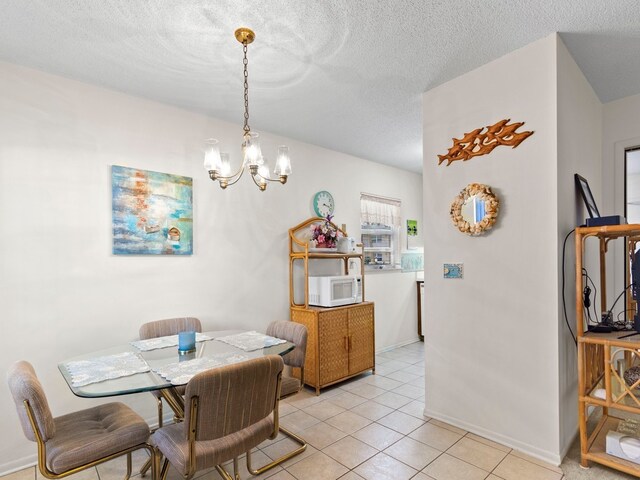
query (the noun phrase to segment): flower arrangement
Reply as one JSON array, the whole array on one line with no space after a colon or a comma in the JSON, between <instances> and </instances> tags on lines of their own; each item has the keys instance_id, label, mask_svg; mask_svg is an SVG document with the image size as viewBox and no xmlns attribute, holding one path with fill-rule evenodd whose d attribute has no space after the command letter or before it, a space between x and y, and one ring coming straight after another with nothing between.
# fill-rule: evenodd
<instances>
[{"instance_id":1,"label":"flower arrangement","mask_svg":"<svg viewBox=\"0 0 640 480\"><path fill-rule=\"evenodd\" d=\"M314 224L310 225L312 234L308 245L313 248L335 248L337 243L337 239L342 236L342 232L337 229L331 222L332 216L328 215L323 223Z\"/></svg>"}]
</instances>

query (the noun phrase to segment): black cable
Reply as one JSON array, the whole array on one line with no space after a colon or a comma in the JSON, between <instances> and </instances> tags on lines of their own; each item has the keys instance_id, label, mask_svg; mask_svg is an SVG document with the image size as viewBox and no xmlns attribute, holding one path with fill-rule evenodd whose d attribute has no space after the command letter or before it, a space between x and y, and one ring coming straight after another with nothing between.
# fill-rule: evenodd
<instances>
[{"instance_id":1,"label":"black cable","mask_svg":"<svg viewBox=\"0 0 640 480\"><path fill-rule=\"evenodd\" d=\"M575 228L566 235L563 243L562 260L562 295L564 316L565 322L570 333L577 347L577 340L570 326L568 319L566 307L565 290L565 263L566 243L571 234L575 232Z\"/></svg>"},{"instance_id":2,"label":"black cable","mask_svg":"<svg viewBox=\"0 0 640 480\"><path fill-rule=\"evenodd\" d=\"M598 324L598 322L593 320L591 316L590 309L586 307L582 307L585 312L586 310L587 322L588 325L593 324Z\"/></svg>"},{"instance_id":3,"label":"black cable","mask_svg":"<svg viewBox=\"0 0 640 480\"><path fill-rule=\"evenodd\" d=\"M594 317L597 322L598 316L598 314L596 308L596 304L595 300L597 297L597 288L595 284L591 278L588 274L588 271L583 266L582 270L587 279L588 283L589 281L593 287L594 293L594 300L592 303L594 313Z\"/></svg>"},{"instance_id":4,"label":"black cable","mask_svg":"<svg viewBox=\"0 0 640 480\"><path fill-rule=\"evenodd\" d=\"M622 314L626 314L628 312L634 312L634 309L627 309L623 310L617 314L617 322L620 323L627 323L622 320L621 321L620 317Z\"/></svg>"},{"instance_id":5,"label":"black cable","mask_svg":"<svg viewBox=\"0 0 640 480\"><path fill-rule=\"evenodd\" d=\"M630 284L626 287L623 290L618 296L614 302L612 306L607 312L608 316L611 316L612 319L612 313L615 306L621 297L623 296L627 289L628 289L634 285L633 281L631 284Z\"/></svg>"}]
</instances>

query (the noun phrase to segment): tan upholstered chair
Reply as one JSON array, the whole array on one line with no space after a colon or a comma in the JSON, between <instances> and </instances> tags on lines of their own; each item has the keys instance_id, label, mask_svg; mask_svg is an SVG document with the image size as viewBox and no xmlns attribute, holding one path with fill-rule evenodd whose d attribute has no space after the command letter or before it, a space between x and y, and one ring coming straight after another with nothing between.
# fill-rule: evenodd
<instances>
[{"instance_id":1,"label":"tan upholstered chair","mask_svg":"<svg viewBox=\"0 0 640 480\"><path fill-rule=\"evenodd\" d=\"M172 424L157 430L151 437L151 442L156 448L156 470L162 454L166 457L161 470L161 480L166 478L169 462L185 478L190 479L198 471L213 467L227 480L239 479L237 457L247 452L247 466L251 472L250 450L268 438L275 438L278 431L278 401L283 363L282 358L276 355L270 355L205 371L194 376L187 384L185 396L185 422ZM233 460L234 477L230 476L221 465L228 460Z\"/></svg>"},{"instance_id":2,"label":"tan upholstered chair","mask_svg":"<svg viewBox=\"0 0 640 480\"><path fill-rule=\"evenodd\" d=\"M127 458L127 473L125 479L129 479L131 472L131 452L142 448L147 449L153 456L154 450L146 443L150 432L147 423L130 408L121 403L108 403L84 410L54 418L51 413L42 387L31 364L25 361L19 361L10 368L7 375L9 385L25 436L38 444L38 467L43 476L53 479L61 478L126 454Z\"/></svg>"},{"instance_id":3,"label":"tan upholstered chair","mask_svg":"<svg viewBox=\"0 0 640 480\"><path fill-rule=\"evenodd\" d=\"M289 321L273 321L267 327L266 334L275 337L289 341L295 345L294 349L283 357L284 364L292 368L299 368L300 374L300 379L283 374L280 400L296 394L304 387L304 370L307 340L307 329L304 325ZM307 444L303 439L280 425L279 430L301 446L285 456L285 460L301 453L306 449Z\"/></svg>"},{"instance_id":4,"label":"tan upholstered chair","mask_svg":"<svg viewBox=\"0 0 640 480\"><path fill-rule=\"evenodd\" d=\"M199 333L203 332L200 320L194 317L182 317L180 318L173 318L154 321L143 324L139 330L139 336L141 340L145 340L165 336L176 335L180 332L185 331L194 331ZM162 394L158 391L152 391L153 396L156 397L158 413L158 425L160 429L163 425L163 409ZM185 386L180 386L175 389L182 395L184 395Z\"/></svg>"}]
</instances>

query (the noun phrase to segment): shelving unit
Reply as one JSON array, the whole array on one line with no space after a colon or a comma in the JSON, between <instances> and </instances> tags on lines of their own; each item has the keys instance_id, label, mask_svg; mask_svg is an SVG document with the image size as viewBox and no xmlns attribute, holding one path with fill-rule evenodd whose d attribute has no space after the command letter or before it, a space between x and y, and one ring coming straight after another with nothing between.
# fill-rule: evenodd
<instances>
[{"instance_id":1,"label":"shelving unit","mask_svg":"<svg viewBox=\"0 0 640 480\"><path fill-rule=\"evenodd\" d=\"M316 394L320 394L320 389L344 380L369 370L375 373L374 303L365 301L365 276L362 244L356 245L359 251L346 253L319 251L310 251L308 234L311 225L324 222L324 218L312 217L289 230L290 315L292 321L306 325L308 332L304 383L316 389ZM359 263L362 289L362 303L329 308L309 306L309 281L310 267L309 260L320 260L341 260L343 274L349 274L349 262L355 260ZM303 262L304 288L304 303L296 303L295 293L294 268L296 262ZM346 231L331 223L347 237Z\"/></svg>"},{"instance_id":2,"label":"shelving unit","mask_svg":"<svg viewBox=\"0 0 640 480\"><path fill-rule=\"evenodd\" d=\"M576 321L578 345L578 383L579 405L578 414L581 450L581 465L585 467L592 461L640 477L640 465L606 453L606 435L611 430L616 430L625 413L640 414L640 381L630 387L625 381L623 375L625 370L631 367L640 365L640 335L628 336L630 332L593 333L586 330L583 314L583 290L584 286L582 271L586 239L595 238L599 240L601 310L607 312L606 265L606 257L609 241L621 238L625 238L628 263L640 235L640 224L596 227L576 227L575 237L576 255ZM587 421L590 408L599 408L603 411L601 419L592 431L588 430ZM615 411L616 415L611 414L611 410Z\"/></svg>"}]
</instances>

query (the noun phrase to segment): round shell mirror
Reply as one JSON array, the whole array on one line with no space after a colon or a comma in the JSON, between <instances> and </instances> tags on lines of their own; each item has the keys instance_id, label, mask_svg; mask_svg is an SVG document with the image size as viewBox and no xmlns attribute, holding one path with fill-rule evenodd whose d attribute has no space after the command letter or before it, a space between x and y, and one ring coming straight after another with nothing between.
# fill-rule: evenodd
<instances>
[{"instance_id":1,"label":"round shell mirror","mask_svg":"<svg viewBox=\"0 0 640 480\"><path fill-rule=\"evenodd\" d=\"M455 226L462 232L472 236L477 236L492 228L497 219L499 208L499 201L489 186L483 184L471 183L464 188L454 200L451 205L450 216Z\"/></svg>"}]
</instances>

